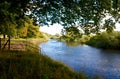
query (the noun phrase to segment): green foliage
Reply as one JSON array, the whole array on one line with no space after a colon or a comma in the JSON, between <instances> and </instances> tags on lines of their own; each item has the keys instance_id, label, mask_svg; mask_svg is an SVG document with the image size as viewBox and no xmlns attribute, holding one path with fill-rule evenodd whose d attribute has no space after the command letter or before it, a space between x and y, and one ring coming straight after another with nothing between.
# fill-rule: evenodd
<instances>
[{"instance_id":1,"label":"green foliage","mask_svg":"<svg viewBox=\"0 0 120 79\"><path fill-rule=\"evenodd\" d=\"M60 38L67 40L65 41L69 42L72 41L70 42L77 41L80 37L81 39L82 34L81 34L79 29L76 27L65 27L65 35L64 35Z\"/></svg>"},{"instance_id":2,"label":"green foliage","mask_svg":"<svg viewBox=\"0 0 120 79\"><path fill-rule=\"evenodd\" d=\"M116 32L114 31L111 33L103 32L103 33L96 35L90 38L90 40L86 43L89 45L94 46L99 48L112 49L119 49L120 47L120 32Z\"/></svg>"},{"instance_id":3,"label":"green foliage","mask_svg":"<svg viewBox=\"0 0 120 79\"><path fill-rule=\"evenodd\" d=\"M61 36L58 34L54 34L56 35L52 35L51 34L50 39L59 39Z\"/></svg>"},{"instance_id":4,"label":"green foliage","mask_svg":"<svg viewBox=\"0 0 120 79\"><path fill-rule=\"evenodd\" d=\"M87 41L90 40L90 36L86 35L82 35L82 36L79 40L80 44L86 44Z\"/></svg>"},{"instance_id":5,"label":"green foliage","mask_svg":"<svg viewBox=\"0 0 120 79\"><path fill-rule=\"evenodd\" d=\"M11 35L12 36L16 34L16 23L14 22L16 15L14 13L10 13L9 10L11 5L12 4L5 1L2 3L0 3L0 31L2 34Z\"/></svg>"},{"instance_id":6,"label":"green foliage","mask_svg":"<svg viewBox=\"0 0 120 79\"><path fill-rule=\"evenodd\" d=\"M19 28L17 31L17 38L21 37L22 38L27 37L28 27L21 27L23 28Z\"/></svg>"},{"instance_id":7,"label":"green foliage","mask_svg":"<svg viewBox=\"0 0 120 79\"><path fill-rule=\"evenodd\" d=\"M105 30L110 33L111 32L114 30L115 26L115 22L112 21L114 20L109 19L107 20L105 20L105 24L103 25L103 29L107 29Z\"/></svg>"},{"instance_id":8,"label":"green foliage","mask_svg":"<svg viewBox=\"0 0 120 79\"><path fill-rule=\"evenodd\" d=\"M32 3L28 5L31 6L31 4L34 4L34 6L31 10L32 12L31 17L37 18L40 24L42 25L46 25L52 23L50 24L57 23L62 24L64 26L75 26L76 24L81 26L87 33L87 34L92 31L92 32L96 32L95 33L99 31L100 29L100 25L99 27L101 19L103 19L106 15L107 14L111 14L115 19L119 19L119 11L120 9L118 4L120 3L120 0L64 0L66 1L62 0L50 0L40 1L34 0L36 1L30 2ZM89 25L93 26L90 28L86 28L89 27L85 25Z\"/></svg>"},{"instance_id":9,"label":"green foliage","mask_svg":"<svg viewBox=\"0 0 120 79\"><path fill-rule=\"evenodd\" d=\"M38 21L40 25L46 25L51 24L58 23L65 26L72 26L76 25L76 24L81 26L87 33L92 30L92 32L98 32L99 28L100 30L99 26L101 19L105 17L107 12L107 14L111 14L114 17L116 21L119 21L120 16L119 12L120 8L118 4L120 3L120 0L83 0L41 0L20 0L0 0L0 32L3 34L11 35L14 36L16 32L15 32L17 28L22 27L20 26L24 24L24 17L28 15L28 16L34 20L33 24L34 24ZM92 28L88 28L86 29L84 28L89 27L85 25L87 24L87 25L91 24ZM32 30L31 32L34 34L34 33ZM108 29L111 30L111 29L112 28ZM31 14L26 14L29 13ZM23 36L25 36L24 34ZM31 35L30 36L31 38Z\"/></svg>"},{"instance_id":10,"label":"green foliage","mask_svg":"<svg viewBox=\"0 0 120 79\"><path fill-rule=\"evenodd\" d=\"M17 29L17 37L26 38L26 37L31 38L36 38L42 36L42 34L39 30L40 27L36 25L33 24L34 21L28 17L25 17L25 19L24 24L20 25L22 26L18 28L20 29Z\"/></svg>"},{"instance_id":11,"label":"green foliage","mask_svg":"<svg viewBox=\"0 0 120 79\"><path fill-rule=\"evenodd\" d=\"M31 37L29 38L35 37L33 38L39 37L40 33L39 28L39 26L35 26L29 25L28 30L27 37Z\"/></svg>"},{"instance_id":12,"label":"green foliage","mask_svg":"<svg viewBox=\"0 0 120 79\"><path fill-rule=\"evenodd\" d=\"M16 36L17 32L17 29L19 29L19 27L23 26L24 22L25 17L24 19L24 13L23 8L24 10L27 2L28 4L29 0L21 1L23 2L16 0L0 0L0 33L7 35L14 36Z\"/></svg>"}]
</instances>

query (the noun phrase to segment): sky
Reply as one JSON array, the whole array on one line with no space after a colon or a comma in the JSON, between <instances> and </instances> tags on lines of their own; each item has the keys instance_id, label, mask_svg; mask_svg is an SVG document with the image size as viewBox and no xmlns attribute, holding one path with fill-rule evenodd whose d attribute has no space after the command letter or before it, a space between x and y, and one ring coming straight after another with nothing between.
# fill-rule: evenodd
<instances>
[{"instance_id":1,"label":"sky","mask_svg":"<svg viewBox=\"0 0 120 79\"><path fill-rule=\"evenodd\" d=\"M50 27L46 26L40 27L40 31L53 35L57 34L61 34L61 31L63 28L64 27L58 24L55 24L53 25L48 26ZM119 31L120 31L120 24L118 23L116 23L116 29L114 30Z\"/></svg>"},{"instance_id":2,"label":"sky","mask_svg":"<svg viewBox=\"0 0 120 79\"><path fill-rule=\"evenodd\" d=\"M63 28L64 27L59 24L52 24L54 25L50 25L48 28L48 26L44 26L40 27L40 31L53 35L57 34L61 34L61 31Z\"/></svg>"},{"instance_id":3,"label":"sky","mask_svg":"<svg viewBox=\"0 0 120 79\"><path fill-rule=\"evenodd\" d=\"M57 34L61 34L61 31L63 28L64 27L59 24L52 24L54 25L50 25L48 28L48 26L44 26L40 27L40 31L53 35ZM120 31L120 23L116 23L115 27L116 25L116 29L114 30L119 31ZM108 19L112 16L108 16L104 18L105 19L103 20Z\"/></svg>"},{"instance_id":4,"label":"sky","mask_svg":"<svg viewBox=\"0 0 120 79\"><path fill-rule=\"evenodd\" d=\"M116 23L116 29L114 30L119 31L120 31L120 23Z\"/></svg>"},{"instance_id":5,"label":"sky","mask_svg":"<svg viewBox=\"0 0 120 79\"><path fill-rule=\"evenodd\" d=\"M61 34L61 29L64 27L58 24L54 24L54 25L49 26L51 27L46 26L40 27L40 31L53 35L57 34ZM119 31L120 31L120 24L118 23L116 23L116 29L114 30Z\"/></svg>"},{"instance_id":6,"label":"sky","mask_svg":"<svg viewBox=\"0 0 120 79\"><path fill-rule=\"evenodd\" d=\"M103 18L102 22L103 20L103 22L108 19L111 18L112 18L113 22L114 21L116 20L111 17L113 16L108 15L104 18ZM115 25L116 26L115 31L120 31L120 23L117 22Z\"/></svg>"}]
</instances>

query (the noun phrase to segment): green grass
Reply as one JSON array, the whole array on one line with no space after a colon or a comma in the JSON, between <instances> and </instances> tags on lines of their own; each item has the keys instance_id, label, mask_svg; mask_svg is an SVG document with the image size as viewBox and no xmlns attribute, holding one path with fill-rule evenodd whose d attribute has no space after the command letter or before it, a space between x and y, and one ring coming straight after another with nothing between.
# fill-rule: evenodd
<instances>
[{"instance_id":1,"label":"green grass","mask_svg":"<svg viewBox=\"0 0 120 79\"><path fill-rule=\"evenodd\" d=\"M32 52L20 51L2 51L4 52L0 52L0 79L87 79L83 74L79 74L75 72L68 67L64 65L59 62L53 60L46 56L44 56L40 54Z\"/></svg>"}]
</instances>

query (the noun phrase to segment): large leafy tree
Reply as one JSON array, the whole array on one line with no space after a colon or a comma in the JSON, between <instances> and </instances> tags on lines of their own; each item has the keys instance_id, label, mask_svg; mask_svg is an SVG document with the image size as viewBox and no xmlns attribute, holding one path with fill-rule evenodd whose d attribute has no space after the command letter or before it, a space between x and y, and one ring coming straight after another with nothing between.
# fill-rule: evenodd
<instances>
[{"instance_id":1,"label":"large leafy tree","mask_svg":"<svg viewBox=\"0 0 120 79\"><path fill-rule=\"evenodd\" d=\"M100 20L105 17L107 13L112 15L116 20L117 21L119 21L120 13L120 0L0 0L0 17L1 15L0 22L0 27L5 27L12 26L13 29L13 25L15 25L14 28L17 28L23 23L21 22L24 18L24 14L28 15L36 21L38 21L40 25L44 25L56 23L59 23L65 26L70 26L79 25L85 30L91 29L97 31L99 31L99 28ZM6 33L2 28L1 33L4 33L9 34L11 33ZM89 28L85 28L88 27L90 25L91 27ZM6 6L7 5L9 6ZM27 12L29 13L26 13Z\"/></svg>"},{"instance_id":2,"label":"large leafy tree","mask_svg":"<svg viewBox=\"0 0 120 79\"><path fill-rule=\"evenodd\" d=\"M28 17L25 17L23 26L19 27L19 29L17 29L17 37L26 38L26 37L30 38L35 37L39 37L41 32L39 30L40 27L36 25L34 25L34 21Z\"/></svg>"},{"instance_id":3,"label":"large leafy tree","mask_svg":"<svg viewBox=\"0 0 120 79\"><path fill-rule=\"evenodd\" d=\"M83 35L81 34L79 29L76 27L72 27L74 26L70 27L66 27L65 29L65 33L66 33L65 37L69 39L69 41L76 41L78 39ZM75 40L75 39L76 39L76 40Z\"/></svg>"},{"instance_id":4,"label":"large leafy tree","mask_svg":"<svg viewBox=\"0 0 120 79\"><path fill-rule=\"evenodd\" d=\"M119 10L120 12L120 0L38 0L34 0L29 3L31 4L28 4L29 10L32 12L31 15L32 18L38 18L35 20L38 20L41 25L48 24L59 23L63 25L64 26L69 26L80 25L85 31L90 29L94 32L96 31L98 32L100 28L100 20L106 16L106 14L110 14L118 21L120 15ZM89 31L86 32L91 32L92 31ZM90 28L89 27L90 25Z\"/></svg>"},{"instance_id":5,"label":"large leafy tree","mask_svg":"<svg viewBox=\"0 0 120 79\"><path fill-rule=\"evenodd\" d=\"M11 4L5 1L6 2L1 3L0 6L0 32L3 34L8 34L6 35L10 34L10 35L15 33L15 26L14 28L15 25L15 21L14 23L15 18L13 17L17 16L15 14L8 11L8 9L9 9Z\"/></svg>"},{"instance_id":6,"label":"large leafy tree","mask_svg":"<svg viewBox=\"0 0 120 79\"><path fill-rule=\"evenodd\" d=\"M0 0L0 33L11 36L14 36L16 34L16 30L23 24L24 20L23 21L24 17L24 13L26 4L30 1L28 0L23 1L25 0Z\"/></svg>"}]
</instances>

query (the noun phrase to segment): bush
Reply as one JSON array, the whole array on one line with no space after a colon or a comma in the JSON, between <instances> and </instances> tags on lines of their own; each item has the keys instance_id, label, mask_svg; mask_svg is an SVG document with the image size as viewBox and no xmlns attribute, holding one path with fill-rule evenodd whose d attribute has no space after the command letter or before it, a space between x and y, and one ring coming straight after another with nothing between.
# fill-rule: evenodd
<instances>
[{"instance_id":1,"label":"bush","mask_svg":"<svg viewBox=\"0 0 120 79\"><path fill-rule=\"evenodd\" d=\"M110 33L104 32L103 33L96 35L90 38L90 40L86 43L89 45L100 48L109 49L119 49L120 47L120 32L114 32Z\"/></svg>"}]
</instances>

